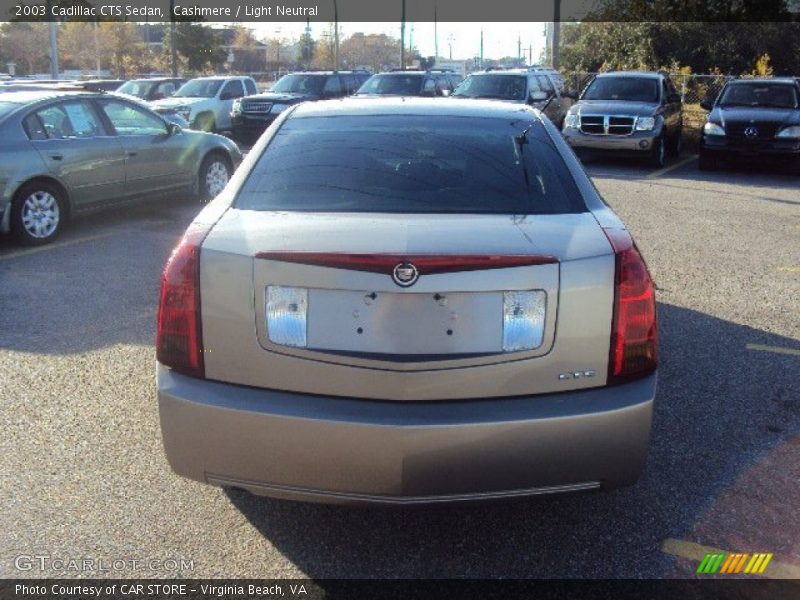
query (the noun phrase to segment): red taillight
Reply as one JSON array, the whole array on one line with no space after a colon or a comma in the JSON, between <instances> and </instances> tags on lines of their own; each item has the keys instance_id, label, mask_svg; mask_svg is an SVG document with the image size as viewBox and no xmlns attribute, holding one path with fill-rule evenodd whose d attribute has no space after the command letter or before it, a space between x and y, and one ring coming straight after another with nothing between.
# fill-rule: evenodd
<instances>
[{"instance_id":1,"label":"red taillight","mask_svg":"<svg viewBox=\"0 0 800 600\"><path fill-rule=\"evenodd\" d=\"M198 226L191 226L168 260L162 275L157 325L157 360L161 363L185 374L204 378L204 367L200 308L199 269L200 248L209 228Z\"/></svg>"},{"instance_id":2,"label":"red taillight","mask_svg":"<svg viewBox=\"0 0 800 600\"><path fill-rule=\"evenodd\" d=\"M615 278L615 292L608 374L608 383L619 383L640 377L655 371L657 364L657 328L654 286L646 265L628 232L620 229L603 229L615 252L616 267Z\"/></svg>"}]
</instances>

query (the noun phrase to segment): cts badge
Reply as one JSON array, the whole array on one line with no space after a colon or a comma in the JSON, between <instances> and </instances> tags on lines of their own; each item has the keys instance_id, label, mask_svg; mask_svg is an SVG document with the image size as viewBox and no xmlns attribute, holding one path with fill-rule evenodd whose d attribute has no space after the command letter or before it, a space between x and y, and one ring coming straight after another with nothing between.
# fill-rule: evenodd
<instances>
[{"instance_id":1,"label":"cts badge","mask_svg":"<svg viewBox=\"0 0 800 600\"><path fill-rule=\"evenodd\" d=\"M419 273L416 267L412 263L404 262L395 266L392 273L393 282L402 287L410 287L419 279Z\"/></svg>"}]
</instances>

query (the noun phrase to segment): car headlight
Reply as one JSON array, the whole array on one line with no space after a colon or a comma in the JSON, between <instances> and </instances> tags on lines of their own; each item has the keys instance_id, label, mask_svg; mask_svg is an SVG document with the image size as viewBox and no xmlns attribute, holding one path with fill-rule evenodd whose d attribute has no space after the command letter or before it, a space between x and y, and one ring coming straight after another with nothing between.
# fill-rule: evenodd
<instances>
[{"instance_id":1,"label":"car headlight","mask_svg":"<svg viewBox=\"0 0 800 600\"><path fill-rule=\"evenodd\" d=\"M639 117L636 122L636 131L652 131L655 127L656 121L655 117Z\"/></svg>"},{"instance_id":2,"label":"car headlight","mask_svg":"<svg viewBox=\"0 0 800 600\"><path fill-rule=\"evenodd\" d=\"M563 127L565 129L571 128L574 129L578 129L580 124L580 116L576 113L570 113L565 116Z\"/></svg>"},{"instance_id":3,"label":"car headlight","mask_svg":"<svg viewBox=\"0 0 800 600\"><path fill-rule=\"evenodd\" d=\"M281 112L288 107L287 106L286 104L273 103L272 107L270 112L272 113L276 113L276 114Z\"/></svg>"},{"instance_id":4,"label":"car headlight","mask_svg":"<svg viewBox=\"0 0 800 600\"><path fill-rule=\"evenodd\" d=\"M232 105L231 111L231 115L233 116L237 116L242 113L241 108L241 99L235 99Z\"/></svg>"},{"instance_id":5,"label":"car headlight","mask_svg":"<svg viewBox=\"0 0 800 600\"><path fill-rule=\"evenodd\" d=\"M795 125L793 126L785 127L778 132L776 136L778 138L800 138L800 125Z\"/></svg>"},{"instance_id":6,"label":"car headlight","mask_svg":"<svg viewBox=\"0 0 800 600\"><path fill-rule=\"evenodd\" d=\"M716 123L711 122L707 122L704 126L703 130L704 134L709 135L723 136L726 135L724 128L720 125Z\"/></svg>"}]
</instances>

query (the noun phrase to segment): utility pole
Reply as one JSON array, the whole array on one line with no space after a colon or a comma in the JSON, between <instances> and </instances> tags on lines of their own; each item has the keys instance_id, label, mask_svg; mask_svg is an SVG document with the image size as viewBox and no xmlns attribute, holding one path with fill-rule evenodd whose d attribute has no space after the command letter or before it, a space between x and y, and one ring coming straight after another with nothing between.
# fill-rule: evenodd
<instances>
[{"instance_id":1,"label":"utility pole","mask_svg":"<svg viewBox=\"0 0 800 600\"><path fill-rule=\"evenodd\" d=\"M400 68L403 69L405 68L405 25L406 5L405 0L401 0L401 41Z\"/></svg>"},{"instance_id":2,"label":"utility pole","mask_svg":"<svg viewBox=\"0 0 800 600\"><path fill-rule=\"evenodd\" d=\"M561 0L554 0L554 19L551 40L551 47L550 51L552 63L552 68L559 69L560 65L560 16Z\"/></svg>"},{"instance_id":3,"label":"utility pole","mask_svg":"<svg viewBox=\"0 0 800 600\"><path fill-rule=\"evenodd\" d=\"M101 67L99 50L98 35L98 21L94 19L93 24L93 35L96 71L96 75L99 79ZM149 50L149 44L148 47Z\"/></svg>"},{"instance_id":4,"label":"utility pole","mask_svg":"<svg viewBox=\"0 0 800 600\"><path fill-rule=\"evenodd\" d=\"M338 7L337 0L333 0L334 6L334 26L334 71L338 71L339 67L339 37L338 14Z\"/></svg>"},{"instance_id":5,"label":"utility pole","mask_svg":"<svg viewBox=\"0 0 800 600\"><path fill-rule=\"evenodd\" d=\"M434 3L434 42L435 56L435 60L438 59L439 54L438 47L438 3L436 0Z\"/></svg>"},{"instance_id":6,"label":"utility pole","mask_svg":"<svg viewBox=\"0 0 800 600\"><path fill-rule=\"evenodd\" d=\"M480 42L479 67L482 71L484 68L484 41L483 28L481 28L480 33Z\"/></svg>"},{"instance_id":7,"label":"utility pole","mask_svg":"<svg viewBox=\"0 0 800 600\"><path fill-rule=\"evenodd\" d=\"M521 35L518 31L518 63L522 63L522 52L521 39Z\"/></svg>"},{"instance_id":8,"label":"utility pole","mask_svg":"<svg viewBox=\"0 0 800 600\"><path fill-rule=\"evenodd\" d=\"M58 53L57 30L57 23L54 21L49 21L48 25L49 27L49 45L50 71L51 79L59 79L59 60Z\"/></svg>"},{"instance_id":9,"label":"utility pole","mask_svg":"<svg viewBox=\"0 0 800 600\"><path fill-rule=\"evenodd\" d=\"M174 10L174 6L175 0L170 0L170 36L171 58L171 65L172 77L178 77L178 61L176 43L176 26Z\"/></svg>"}]
</instances>

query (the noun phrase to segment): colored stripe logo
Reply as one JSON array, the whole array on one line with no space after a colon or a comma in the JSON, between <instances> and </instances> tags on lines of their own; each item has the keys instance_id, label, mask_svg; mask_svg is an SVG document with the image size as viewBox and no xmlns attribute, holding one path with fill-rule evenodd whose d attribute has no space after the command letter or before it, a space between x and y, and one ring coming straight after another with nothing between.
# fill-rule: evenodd
<instances>
[{"instance_id":1,"label":"colored stripe logo","mask_svg":"<svg viewBox=\"0 0 800 600\"><path fill-rule=\"evenodd\" d=\"M696 573L701 574L734 574L738 573L753 574L762 574L773 557L773 553L707 553L698 567Z\"/></svg>"}]
</instances>

